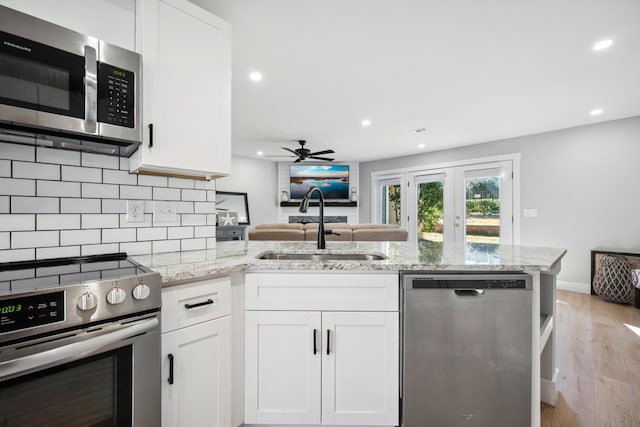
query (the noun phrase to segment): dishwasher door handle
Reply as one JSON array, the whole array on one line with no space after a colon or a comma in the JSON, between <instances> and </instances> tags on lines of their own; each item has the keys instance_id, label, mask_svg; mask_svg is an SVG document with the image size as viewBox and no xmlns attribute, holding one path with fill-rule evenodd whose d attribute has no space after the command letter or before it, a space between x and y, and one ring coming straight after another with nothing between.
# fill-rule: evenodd
<instances>
[{"instance_id":1,"label":"dishwasher door handle","mask_svg":"<svg viewBox=\"0 0 640 427\"><path fill-rule=\"evenodd\" d=\"M479 297L484 295L485 294L485 290L481 289L455 289L454 292L457 296L464 297Z\"/></svg>"}]
</instances>

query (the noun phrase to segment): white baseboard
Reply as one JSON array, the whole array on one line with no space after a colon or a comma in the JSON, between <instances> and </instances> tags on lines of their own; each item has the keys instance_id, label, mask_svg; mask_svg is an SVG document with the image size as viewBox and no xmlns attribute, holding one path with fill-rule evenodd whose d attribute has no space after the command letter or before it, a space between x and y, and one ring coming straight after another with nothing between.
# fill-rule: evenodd
<instances>
[{"instance_id":1,"label":"white baseboard","mask_svg":"<svg viewBox=\"0 0 640 427\"><path fill-rule=\"evenodd\" d=\"M557 283L557 289L562 290L570 291L587 294L590 294L591 290L589 283L573 282L558 280Z\"/></svg>"}]
</instances>

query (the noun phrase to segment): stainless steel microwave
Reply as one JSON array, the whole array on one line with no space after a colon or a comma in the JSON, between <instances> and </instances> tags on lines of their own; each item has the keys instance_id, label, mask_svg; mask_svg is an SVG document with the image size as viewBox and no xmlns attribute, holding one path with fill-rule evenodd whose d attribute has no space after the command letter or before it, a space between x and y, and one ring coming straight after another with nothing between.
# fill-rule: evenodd
<instances>
[{"instance_id":1,"label":"stainless steel microwave","mask_svg":"<svg viewBox=\"0 0 640 427\"><path fill-rule=\"evenodd\" d=\"M57 143L57 147L119 155L130 155L142 140L140 101L142 59L138 54L0 5L0 125L4 134L25 132L65 137L64 143Z\"/></svg>"}]
</instances>

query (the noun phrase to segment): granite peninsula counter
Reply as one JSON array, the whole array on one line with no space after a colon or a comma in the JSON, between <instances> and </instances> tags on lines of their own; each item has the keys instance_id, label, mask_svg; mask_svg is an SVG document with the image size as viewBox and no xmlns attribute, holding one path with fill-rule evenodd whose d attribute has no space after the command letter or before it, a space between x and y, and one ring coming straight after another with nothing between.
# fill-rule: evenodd
<instances>
[{"instance_id":1,"label":"granite peninsula counter","mask_svg":"<svg viewBox=\"0 0 640 427\"><path fill-rule=\"evenodd\" d=\"M211 276L228 274L235 271L308 270L367 271L371 270L390 271L532 271L549 272L559 267L560 261L567 250L554 248L501 245L478 243L456 244L450 243L422 242L416 246L403 242L328 242L326 250L316 250L316 242L237 241L227 242L218 242L216 250L179 252L139 256L134 256L135 260L161 274L165 285L177 284L182 281L192 281ZM339 261L261 260L256 257L266 252L305 254L310 253L336 253L340 254L363 253L383 255L388 259L375 261Z\"/></svg>"}]
</instances>

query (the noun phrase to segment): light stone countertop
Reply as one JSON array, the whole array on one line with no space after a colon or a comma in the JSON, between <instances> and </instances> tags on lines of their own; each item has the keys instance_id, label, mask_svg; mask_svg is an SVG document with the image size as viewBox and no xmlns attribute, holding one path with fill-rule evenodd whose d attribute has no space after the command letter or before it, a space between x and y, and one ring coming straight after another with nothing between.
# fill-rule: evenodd
<instances>
[{"instance_id":1,"label":"light stone countertop","mask_svg":"<svg viewBox=\"0 0 640 427\"><path fill-rule=\"evenodd\" d=\"M319 271L446 271L550 271L566 253L566 249L473 243L462 244L422 242L417 246L404 242L327 242L327 250L316 250L316 242L252 241L233 241L229 242L218 242L215 250L190 251L138 256L133 256L134 260L162 274L163 284L170 285L185 281L191 281L242 270L251 271ZM265 252L292 253L366 253L384 255L388 259L377 261L342 261L260 260L256 257Z\"/></svg>"}]
</instances>

